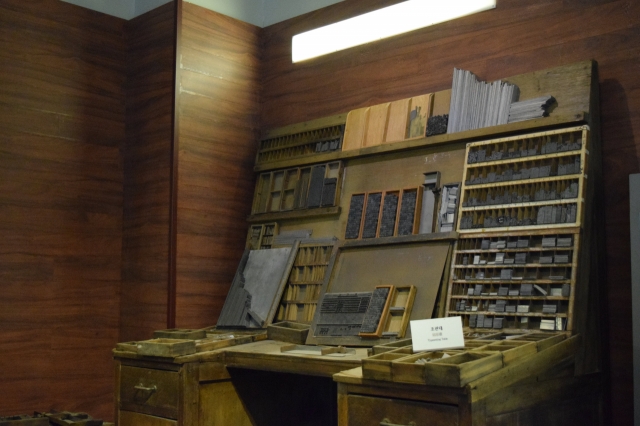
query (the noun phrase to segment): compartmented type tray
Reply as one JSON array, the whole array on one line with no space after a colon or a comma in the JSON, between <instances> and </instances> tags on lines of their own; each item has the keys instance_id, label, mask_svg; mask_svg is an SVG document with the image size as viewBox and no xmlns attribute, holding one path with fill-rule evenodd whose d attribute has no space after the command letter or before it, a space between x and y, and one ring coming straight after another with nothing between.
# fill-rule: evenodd
<instances>
[{"instance_id":1,"label":"compartmented type tray","mask_svg":"<svg viewBox=\"0 0 640 426\"><path fill-rule=\"evenodd\" d=\"M343 164L340 160L327 163L304 167L299 167L262 173L258 177L255 189L252 210L252 215L258 217L262 214L284 212L295 210L314 209L322 207L332 207L337 205L340 198L340 192L343 173Z\"/></svg>"},{"instance_id":2,"label":"compartmented type tray","mask_svg":"<svg viewBox=\"0 0 640 426\"><path fill-rule=\"evenodd\" d=\"M345 232L345 239L362 239L399 236L416 234L418 232L422 205L423 188L406 188L404 189L352 194Z\"/></svg>"},{"instance_id":3,"label":"compartmented type tray","mask_svg":"<svg viewBox=\"0 0 640 426\"><path fill-rule=\"evenodd\" d=\"M458 222L458 232L487 232L523 229L542 229L581 225L584 200L589 131L588 125L566 129L543 132L467 144L467 161L465 165L461 207Z\"/></svg>"},{"instance_id":4,"label":"compartmented type tray","mask_svg":"<svg viewBox=\"0 0 640 426\"><path fill-rule=\"evenodd\" d=\"M455 244L446 305L448 316L461 316L465 327L473 329L498 329L568 331L575 329L573 316L580 235L576 228L541 231L530 233L520 232L481 234L464 234Z\"/></svg>"},{"instance_id":5,"label":"compartmented type tray","mask_svg":"<svg viewBox=\"0 0 640 426\"><path fill-rule=\"evenodd\" d=\"M438 386L460 387L499 369L522 361L567 339L565 333L495 333L482 335L479 339L465 341L464 349L423 352L414 352L409 338L372 347L373 355L362 360L362 374L365 379L424 384Z\"/></svg>"}]
</instances>

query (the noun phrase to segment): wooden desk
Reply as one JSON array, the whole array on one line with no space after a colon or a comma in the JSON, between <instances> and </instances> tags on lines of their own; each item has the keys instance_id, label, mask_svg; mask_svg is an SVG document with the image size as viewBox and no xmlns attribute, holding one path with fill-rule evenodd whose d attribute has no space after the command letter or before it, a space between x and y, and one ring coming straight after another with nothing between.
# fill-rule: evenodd
<instances>
[{"instance_id":1,"label":"wooden desk","mask_svg":"<svg viewBox=\"0 0 640 426\"><path fill-rule=\"evenodd\" d=\"M337 425L341 426L416 425L506 425L599 424L599 375L574 377L574 364L577 341L574 337L458 388L442 387L364 379L360 365L368 352L362 348L340 356L315 356L300 354L282 353L280 348L290 344L268 340L175 358L152 358L116 350L116 417L120 426L206 426Z\"/></svg>"}]
</instances>

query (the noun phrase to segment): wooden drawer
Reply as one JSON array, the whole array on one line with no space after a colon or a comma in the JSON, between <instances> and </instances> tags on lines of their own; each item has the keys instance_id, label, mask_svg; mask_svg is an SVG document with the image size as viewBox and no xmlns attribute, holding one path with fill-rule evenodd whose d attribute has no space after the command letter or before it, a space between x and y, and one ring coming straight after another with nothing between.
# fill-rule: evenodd
<instances>
[{"instance_id":1,"label":"wooden drawer","mask_svg":"<svg viewBox=\"0 0 640 426\"><path fill-rule=\"evenodd\" d=\"M458 407L456 406L387 398L371 397L355 395L348 395L348 426L415 426L453 426L458 425Z\"/></svg>"},{"instance_id":2,"label":"wooden drawer","mask_svg":"<svg viewBox=\"0 0 640 426\"><path fill-rule=\"evenodd\" d=\"M140 413L144 413L166 418L177 419L178 410L179 378L178 372L126 366L122 366L120 384L120 409Z\"/></svg>"},{"instance_id":3,"label":"wooden drawer","mask_svg":"<svg viewBox=\"0 0 640 426\"><path fill-rule=\"evenodd\" d=\"M119 420L118 425L121 426L177 426L177 421L152 416L133 412L125 411L121 411L119 414Z\"/></svg>"}]
</instances>

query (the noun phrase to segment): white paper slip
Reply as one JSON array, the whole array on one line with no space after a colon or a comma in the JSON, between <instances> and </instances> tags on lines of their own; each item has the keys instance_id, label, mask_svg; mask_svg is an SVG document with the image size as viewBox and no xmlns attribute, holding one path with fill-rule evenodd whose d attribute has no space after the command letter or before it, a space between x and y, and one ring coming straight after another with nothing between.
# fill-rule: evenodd
<instances>
[{"instance_id":1,"label":"white paper slip","mask_svg":"<svg viewBox=\"0 0 640 426\"><path fill-rule=\"evenodd\" d=\"M448 317L446 318L440 318L410 321L413 349L414 352L423 351L431 351L447 349L464 348L464 341L461 317Z\"/></svg>"}]
</instances>

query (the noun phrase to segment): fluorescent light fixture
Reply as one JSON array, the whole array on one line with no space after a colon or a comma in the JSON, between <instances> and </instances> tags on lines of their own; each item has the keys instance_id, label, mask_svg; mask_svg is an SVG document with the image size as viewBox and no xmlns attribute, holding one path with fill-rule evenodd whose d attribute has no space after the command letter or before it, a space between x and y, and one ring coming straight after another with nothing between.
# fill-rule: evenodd
<instances>
[{"instance_id":1,"label":"fluorescent light fixture","mask_svg":"<svg viewBox=\"0 0 640 426\"><path fill-rule=\"evenodd\" d=\"M409 0L398 4L296 35L292 38L292 61L297 62L400 34L479 12L495 8L497 0Z\"/></svg>"}]
</instances>

